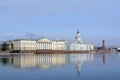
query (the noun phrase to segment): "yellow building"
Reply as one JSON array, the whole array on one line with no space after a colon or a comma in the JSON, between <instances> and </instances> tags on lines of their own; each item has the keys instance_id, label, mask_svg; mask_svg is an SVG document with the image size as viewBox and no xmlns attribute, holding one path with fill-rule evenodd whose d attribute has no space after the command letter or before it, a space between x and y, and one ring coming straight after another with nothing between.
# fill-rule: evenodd
<instances>
[{"instance_id":1,"label":"yellow building","mask_svg":"<svg viewBox=\"0 0 120 80\"><path fill-rule=\"evenodd\" d=\"M36 41L34 40L29 40L25 39L27 40L23 39L17 39L19 40L14 40L13 43L13 50L36 50Z\"/></svg>"}]
</instances>

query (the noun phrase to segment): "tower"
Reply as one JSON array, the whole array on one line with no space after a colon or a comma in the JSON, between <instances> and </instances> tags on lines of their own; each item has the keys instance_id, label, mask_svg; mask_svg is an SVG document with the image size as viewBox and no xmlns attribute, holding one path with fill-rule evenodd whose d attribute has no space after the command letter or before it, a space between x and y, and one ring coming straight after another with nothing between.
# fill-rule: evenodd
<instances>
[{"instance_id":1,"label":"tower","mask_svg":"<svg viewBox=\"0 0 120 80\"><path fill-rule=\"evenodd\" d=\"M75 41L78 43L83 43L82 39L81 39L79 30L78 29L77 34L75 38Z\"/></svg>"},{"instance_id":2,"label":"tower","mask_svg":"<svg viewBox=\"0 0 120 80\"><path fill-rule=\"evenodd\" d=\"M102 43L102 47L105 48L105 40L103 40Z\"/></svg>"}]
</instances>

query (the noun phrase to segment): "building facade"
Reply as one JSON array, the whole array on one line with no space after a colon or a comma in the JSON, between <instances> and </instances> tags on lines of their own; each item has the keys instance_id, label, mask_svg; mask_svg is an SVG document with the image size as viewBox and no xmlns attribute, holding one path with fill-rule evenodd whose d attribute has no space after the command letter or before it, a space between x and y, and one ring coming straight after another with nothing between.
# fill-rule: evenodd
<instances>
[{"instance_id":1,"label":"building facade","mask_svg":"<svg viewBox=\"0 0 120 80\"><path fill-rule=\"evenodd\" d=\"M93 44L81 44L77 43L74 43L70 44L70 50L94 50L94 48Z\"/></svg>"},{"instance_id":2,"label":"building facade","mask_svg":"<svg viewBox=\"0 0 120 80\"><path fill-rule=\"evenodd\" d=\"M3 42L0 42L0 52L2 50L2 46Z\"/></svg>"},{"instance_id":3,"label":"building facade","mask_svg":"<svg viewBox=\"0 0 120 80\"><path fill-rule=\"evenodd\" d=\"M89 44L83 43L82 39L81 38L80 33L81 32L77 31L77 36L75 38L75 42L69 44L69 48L67 49L72 50L94 50L94 45L93 44Z\"/></svg>"},{"instance_id":4,"label":"building facade","mask_svg":"<svg viewBox=\"0 0 120 80\"><path fill-rule=\"evenodd\" d=\"M66 41L59 40L55 40L45 39L41 39L37 41L37 50L65 50L66 48Z\"/></svg>"},{"instance_id":5,"label":"building facade","mask_svg":"<svg viewBox=\"0 0 120 80\"><path fill-rule=\"evenodd\" d=\"M37 50L53 50L53 42L51 40L47 39L42 39L38 40L36 45L38 46L36 46Z\"/></svg>"},{"instance_id":6,"label":"building facade","mask_svg":"<svg viewBox=\"0 0 120 80\"><path fill-rule=\"evenodd\" d=\"M81 43L82 45L83 42L81 37L80 34L79 30L78 29L75 39L75 43Z\"/></svg>"},{"instance_id":7,"label":"building facade","mask_svg":"<svg viewBox=\"0 0 120 80\"><path fill-rule=\"evenodd\" d=\"M36 50L36 41L34 40L26 40L22 39L24 40L21 39L19 40L14 40L13 43L13 50Z\"/></svg>"},{"instance_id":8,"label":"building facade","mask_svg":"<svg viewBox=\"0 0 120 80\"><path fill-rule=\"evenodd\" d=\"M59 41L57 40L58 41L53 41L53 50L65 50L66 48L66 43L68 42L60 40Z\"/></svg>"}]
</instances>

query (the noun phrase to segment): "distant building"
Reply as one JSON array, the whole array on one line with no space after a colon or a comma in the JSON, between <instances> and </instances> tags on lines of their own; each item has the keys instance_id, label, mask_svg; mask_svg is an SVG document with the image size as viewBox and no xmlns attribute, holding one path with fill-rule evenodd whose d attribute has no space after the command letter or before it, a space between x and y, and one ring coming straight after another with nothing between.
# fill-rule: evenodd
<instances>
[{"instance_id":1,"label":"distant building","mask_svg":"<svg viewBox=\"0 0 120 80\"><path fill-rule=\"evenodd\" d=\"M120 47L119 48L118 46L117 51L120 52Z\"/></svg>"},{"instance_id":2,"label":"distant building","mask_svg":"<svg viewBox=\"0 0 120 80\"><path fill-rule=\"evenodd\" d=\"M53 49L53 45L52 42L53 44L52 40L46 39L40 39L39 41L38 39L36 46L37 44L36 49L39 50L52 50Z\"/></svg>"},{"instance_id":3,"label":"distant building","mask_svg":"<svg viewBox=\"0 0 120 80\"><path fill-rule=\"evenodd\" d=\"M81 44L77 43L74 43L70 44L70 50L94 50L94 48L93 44Z\"/></svg>"},{"instance_id":4,"label":"distant building","mask_svg":"<svg viewBox=\"0 0 120 80\"><path fill-rule=\"evenodd\" d=\"M78 29L75 39L75 43L81 43L82 45L83 42L81 38L79 30Z\"/></svg>"},{"instance_id":5,"label":"distant building","mask_svg":"<svg viewBox=\"0 0 120 80\"><path fill-rule=\"evenodd\" d=\"M103 50L107 49L105 45L105 40L102 41L102 46L97 48L97 50Z\"/></svg>"},{"instance_id":6,"label":"distant building","mask_svg":"<svg viewBox=\"0 0 120 80\"><path fill-rule=\"evenodd\" d=\"M21 39L17 39L19 40L14 40L13 43L13 50L36 50L36 41L35 40Z\"/></svg>"},{"instance_id":7,"label":"distant building","mask_svg":"<svg viewBox=\"0 0 120 80\"><path fill-rule=\"evenodd\" d=\"M0 52L2 50L2 46L3 42L0 42Z\"/></svg>"},{"instance_id":8,"label":"distant building","mask_svg":"<svg viewBox=\"0 0 120 80\"><path fill-rule=\"evenodd\" d=\"M41 39L37 41L37 50L65 50L66 48L66 41L59 40L55 40L45 39Z\"/></svg>"},{"instance_id":9,"label":"distant building","mask_svg":"<svg viewBox=\"0 0 120 80\"><path fill-rule=\"evenodd\" d=\"M12 42L13 41L4 41L6 42L1 42L0 45L0 50L3 51L12 50L13 49Z\"/></svg>"},{"instance_id":10,"label":"distant building","mask_svg":"<svg viewBox=\"0 0 120 80\"><path fill-rule=\"evenodd\" d=\"M67 45L67 41L61 40L51 40L46 38L37 40L38 41L34 40L22 39L14 40L12 46L14 51L15 50L26 50L24 51L29 50L94 50L94 45L93 44L89 44L83 43L82 39L81 38L79 30L77 32L77 36L75 38L75 42L68 44Z\"/></svg>"},{"instance_id":11,"label":"distant building","mask_svg":"<svg viewBox=\"0 0 120 80\"><path fill-rule=\"evenodd\" d=\"M13 45L12 41L8 41L6 42L8 49L9 50L13 50Z\"/></svg>"},{"instance_id":12,"label":"distant building","mask_svg":"<svg viewBox=\"0 0 120 80\"><path fill-rule=\"evenodd\" d=\"M62 40L55 40L57 41L53 41L53 50L65 50L66 48L66 46L67 42Z\"/></svg>"},{"instance_id":13,"label":"distant building","mask_svg":"<svg viewBox=\"0 0 120 80\"><path fill-rule=\"evenodd\" d=\"M69 44L69 50L94 50L94 45L93 44L89 44L83 43L82 38L81 40L79 29L77 32L77 36L75 38L75 42Z\"/></svg>"}]
</instances>

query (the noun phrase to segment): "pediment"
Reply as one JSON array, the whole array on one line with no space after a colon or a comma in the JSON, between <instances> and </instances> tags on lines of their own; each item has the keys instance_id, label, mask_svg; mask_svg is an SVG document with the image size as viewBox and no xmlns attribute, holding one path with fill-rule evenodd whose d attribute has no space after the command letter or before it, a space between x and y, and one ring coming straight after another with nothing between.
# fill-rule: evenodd
<instances>
[{"instance_id":1,"label":"pediment","mask_svg":"<svg viewBox=\"0 0 120 80\"><path fill-rule=\"evenodd\" d=\"M53 42L49 39L46 38L38 40L38 42Z\"/></svg>"}]
</instances>

